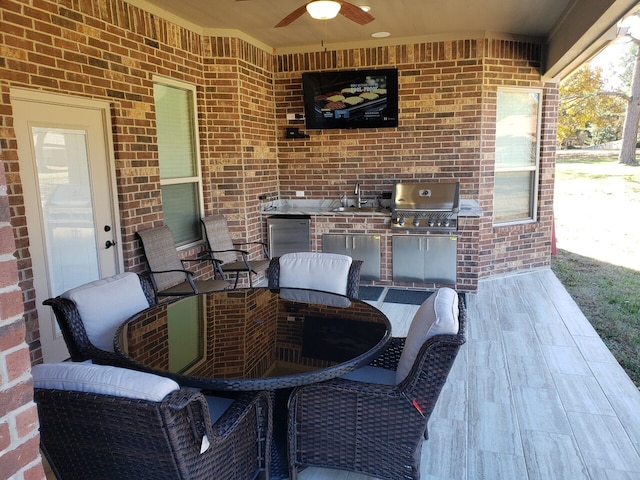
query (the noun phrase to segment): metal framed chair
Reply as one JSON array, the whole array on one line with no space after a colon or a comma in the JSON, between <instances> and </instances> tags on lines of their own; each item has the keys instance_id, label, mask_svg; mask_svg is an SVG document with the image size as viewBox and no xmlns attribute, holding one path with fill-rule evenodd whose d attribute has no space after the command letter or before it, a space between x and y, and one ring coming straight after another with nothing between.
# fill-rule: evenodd
<instances>
[{"instance_id":1,"label":"metal framed chair","mask_svg":"<svg viewBox=\"0 0 640 480\"><path fill-rule=\"evenodd\" d=\"M450 289L441 289L420 307L405 338L393 338L386 351L369 365L340 378L296 388L289 399L288 441L289 447L290 479L295 480L300 466L313 466L340 469L389 480L419 480L422 443L427 436L427 423L458 352L465 339L466 312L463 299ZM443 303L438 305L441 290ZM450 322L446 318L456 319Z\"/></svg>"},{"instance_id":2,"label":"metal framed chair","mask_svg":"<svg viewBox=\"0 0 640 480\"><path fill-rule=\"evenodd\" d=\"M150 229L138 231L137 234L141 241L145 256L150 269L150 276L156 297L171 296L179 296L224 290L229 286L227 281L213 278L201 280L193 279L193 273L184 268L184 263L199 261L212 261L208 258L181 260L178 255L172 233L168 226L164 226Z\"/></svg>"},{"instance_id":3,"label":"metal framed chair","mask_svg":"<svg viewBox=\"0 0 640 480\"><path fill-rule=\"evenodd\" d=\"M235 277L234 288L236 288L239 280L239 275L243 272L247 274L250 287L253 287L252 274L257 274L267 270L269 263L269 255L266 243L262 242L241 242L231 238L227 222L224 216L220 215L211 215L201 219L206 235L209 247L209 252L214 263L214 266L222 279L226 279L226 274L231 273L235 273ZM240 246L261 245L264 259L250 259L248 250L239 248Z\"/></svg>"},{"instance_id":4,"label":"metal framed chair","mask_svg":"<svg viewBox=\"0 0 640 480\"><path fill-rule=\"evenodd\" d=\"M77 362L90 361L110 365L118 365L122 363L120 356L113 352L113 339L116 331L122 322L136 313L156 303L152 286L148 276L127 272L88 283L65 292L59 296L45 300L43 304L52 307L55 316L61 331L72 361Z\"/></svg>"},{"instance_id":5,"label":"metal framed chair","mask_svg":"<svg viewBox=\"0 0 640 480\"><path fill-rule=\"evenodd\" d=\"M348 256L339 254L315 252L295 252L272 258L267 273L269 288L305 288L345 295L352 298L358 298L360 282L361 260L353 260Z\"/></svg>"},{"instance_id":6,"label":"metal framed chair","mask_svg":"<svg viewBox=\"0 0 640 480\"><path fill-rule=\"evenodd\" d=\"M155 375L116 367L69 362L33 366L34 398L39 415L41 449L58 479L126 480L131 479L246 480L269 477L271 432L271 400L266 392L246 392L234 399L206 396L194 389L182 389L172 380Z\"/></svg>"}]
</instances>

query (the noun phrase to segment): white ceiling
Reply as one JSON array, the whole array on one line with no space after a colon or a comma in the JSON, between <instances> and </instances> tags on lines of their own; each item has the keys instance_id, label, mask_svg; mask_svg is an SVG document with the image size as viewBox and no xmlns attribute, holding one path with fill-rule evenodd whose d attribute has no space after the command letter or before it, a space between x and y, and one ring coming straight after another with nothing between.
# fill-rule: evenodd
<instances>
[{"instance_id":1,"label":"white ceiling","mask_svg":"<svg viewBox=\"0 0 640 480\"><path fill-rule=\"evenodd\" d=\"M639 0L351 0L355 5L369 5L375 20L364 26L359 25L340 15L335 19L326 21L314 20L306 13L287 27L274 28L280 20L297 8L305 4L305 0L128 0L133 4L191 28L213 34L218 30L234 30L279 53L290 51L329 48L350 45L403 43L402 38L464 38L470 35L485 34L536 39L546 44L559 37L558 43L562 43L562 52L557 52L556 56L572 51L572 58L585 50L585 34L589 37L587 43L591 44L607 32ZM372 39L371 33L387 30L392 36L383 41Z\"/></svg>"}]
</instances>

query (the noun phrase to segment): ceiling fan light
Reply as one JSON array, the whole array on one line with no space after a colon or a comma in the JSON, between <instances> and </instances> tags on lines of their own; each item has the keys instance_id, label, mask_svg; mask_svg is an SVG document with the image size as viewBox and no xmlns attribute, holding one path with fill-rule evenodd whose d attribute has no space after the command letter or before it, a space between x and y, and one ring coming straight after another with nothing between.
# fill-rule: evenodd
<instances>
[{"instance_id":1,"label":"ceiling fan light","mask_svg":"<svg viewBox=\"0 0 640 480\"><path fill-rule=\"evenodd\" d=\"M338 14L341 8L341 4L337 1L325 0L319 0L310 2L306 5L306 9L312 18L320 20L326 20L335 18Z\"/></svg>"}]
</instances>

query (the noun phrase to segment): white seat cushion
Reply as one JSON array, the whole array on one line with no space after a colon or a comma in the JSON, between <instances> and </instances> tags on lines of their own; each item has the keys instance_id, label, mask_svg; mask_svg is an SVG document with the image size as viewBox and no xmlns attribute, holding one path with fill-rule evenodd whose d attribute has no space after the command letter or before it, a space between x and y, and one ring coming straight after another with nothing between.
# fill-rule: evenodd
<instances>
[{"instance_id":1,"label":"white seat cushion","mask_svg":"<svg viewBox=\"0 0 640 480\"><path fill-rule=\"evenodd\" d=\"M120 325L131 316L148 307L149 303L142 289L138 275L132 272L126 272L85 284L65 292L60 296L74 302L82 320L88 337L92 344L103 350L114 351L113 343L115 332Z\"/></svg>"},{"instance_id":2,"label":"white seat cushion","mask_svg":"<svg viewBox=\"0 0 640 480\"><path fill-rule=\"evenodd\" d=\"M404 348L401 354L396 372L396 383L402 382L410 371L420 349L426 340L436 335L445 334L457 334L459 329L459 322L458 317L459 313L458 294L451 288L444 287L439 289L433 294L420 306L413 319L406 337Z\"/></svg>"},{"instance_id":3,"label":"white seat cushion","mask_svg":"<svg viewBox=\"0 0 640 480\"><path fill-rule=\"evenodd\" d=\"M345 295L347 291L348 277L352 261L351 257L346 255L314 252L298 252L282 255L279 260L280 270L279 287L304 288L341 294Z\"/></svg>"},{"instance_id":4,"label":"white seat cushion","mask_svg":"<svg viewBox=\"0 0 640 480\"><path fill-rule=\"evenodd\" d=\"M35 388L79 391L84 392L103 394L121 397L147 400L157 402L162 401L167 394L180 388L174 380L156 375L118 367L99 365L83 362L60 362L62 363L42 364L36 365L31 369Z\"/></svg>"}]
</instances>

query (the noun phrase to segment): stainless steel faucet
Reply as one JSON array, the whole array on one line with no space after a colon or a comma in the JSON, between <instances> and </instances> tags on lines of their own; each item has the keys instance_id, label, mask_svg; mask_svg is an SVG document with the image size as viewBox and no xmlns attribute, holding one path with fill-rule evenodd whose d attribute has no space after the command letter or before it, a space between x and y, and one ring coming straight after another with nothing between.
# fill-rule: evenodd
<instances>
[{"instance_id":1,"label":"stainless steel faucet","mask_svg":"<svg viewBox=\"0 0 640 480\"><path fill-rule=\"evenodd\" d=\"M362 201L361 194L361 188L360 183L356 183L355 187L354 192L357 196L357 208L361 208L362 205L367 203L367 200Z\"/></svg>"}]
</instances>

